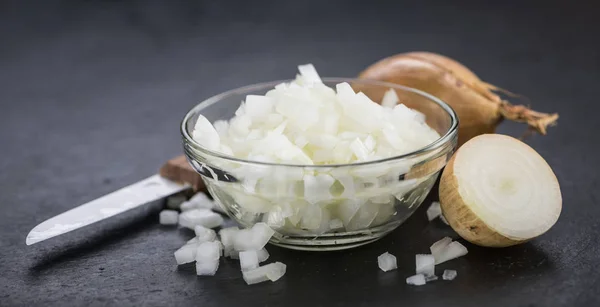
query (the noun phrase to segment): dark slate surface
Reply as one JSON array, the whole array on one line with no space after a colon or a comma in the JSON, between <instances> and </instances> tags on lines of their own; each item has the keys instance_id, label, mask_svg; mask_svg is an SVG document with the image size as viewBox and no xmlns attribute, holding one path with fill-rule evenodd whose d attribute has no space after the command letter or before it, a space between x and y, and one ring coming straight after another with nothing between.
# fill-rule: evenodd
<instances>
[{"instance_id":1,"label":"dark slate surface","mask_svg":"<svg viewBox=\"0 0 600 307\"><path fill-rule=\"evenodd\" d=\"M0 235L0 305L5 306L142 306L351 306L441 305L448 306L591 306L600 304L599 231L598 137L599 25L592 2L574 1L561 5L547 1L525 4L515 1L502 1L491 4L480 1L433 1L352 3L340 1L198 1L167 2L165 1L3 1L0 5ZM80 231L27 248L24 243L27 232L41 221L153 173L162 162L181 152L177 125L185 112L200 100L227 89L252 83L292 77L297 64L313 62L324 76L354 76L367 65L385 56L411 50L432 50L460 59L486 80L528 96L538 110L560 112L560 124L546 137L534 137L527 141L545 157L561 181L565 205L560 220L549 233L529 243L507 249L486 249L468 245L470 255L439 267L459 270L455 282L438 282L421 287L408 287L403 280L414 272L414 254L427 252L430 243L451 232L439 223L427 224L423 207L408 222L378 243L350 251L330 253L297 252L268 247L273 259L289 264L286 276L280 282L245 286L235 262L224 262L215 278L196 278L192 266L176 267L171 253L192 234L158 226L155 207L138 210ZM386 250L398 256L399 270L385 274L378 270L375 258ZM506 123L499 131L517 136L523 127Z\"/></svg>"}]
</instances>

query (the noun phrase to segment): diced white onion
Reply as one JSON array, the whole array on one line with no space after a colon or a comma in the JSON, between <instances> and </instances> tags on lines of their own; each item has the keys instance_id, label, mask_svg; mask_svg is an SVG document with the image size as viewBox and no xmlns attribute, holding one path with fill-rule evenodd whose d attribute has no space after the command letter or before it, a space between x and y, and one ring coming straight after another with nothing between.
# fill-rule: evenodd
<instances>
[{"instance_id":1,"label":"diced white onion","mask_svg":"<svg viewBox=\"0 0 600 307\"><path fill-rule=\"evenodd\" d=\"M259 264L259 260L258 258L257 251L253 250L248 250L250 251L243 251L239 252L239 254L240 266L242 271L246 271L257 268Z\"/></svg>"},{"instance_id":2,"label":"diced white onion","mask_svg":"<svg viewBox=\"0 0 600 307\"><path fill-rule=\"evenodd\" d=\"M457 275L457 271L455 270L444 270L442 278L444 279L442 280L451 280L455 279Z\"/></svg>"},{"instance_id":3,"label":"diced white onion","mask_svg":"<svg viewBox=\"0 0 600 307\"><path fill-rule=\"evenodd\" d=\"M435 275L435 260L433 255L427 254L418 254L415 256L416 262L416 273L418 274L422 274L426 276L430 276Z\"/></svg>"},{"instance_id":4,"label":"diced white onion","mask_svg":"<svg viewBox=\"0 0 600 307\"><path fill-rule=\"evenodd\" d=\"M329 221L329 228L333 230L338 229L340 229L344 227L344 225L342 221L340 219L336 218Z\"/></svg>"},{"instance_id":5,"label":"diced white onion","mask_svg":"<svg viewBox=\"0 0 600 307\"><path fill-rule=\"evenodd\" d=\"M438 202L432 202L432 203L428 209L427 209L426 213L429 221L431 221L436 218L440 216L441 216L442 213L440 203Z\"/></svg>"},{"instance_id":6,"label":"diced white onion","mask_svg":"<svg viewBox=\"0 0 600 307\"><path fill-rule=\"evenodd\" d=\"M201 145L211 150L219 150L221 140L219 135L211 123L203 116L199 114L192 135L193 139Z\"/></svg>"},{"instance_id":7,"label":"diced white onion","mask_svg":"<svg viewBox=\"0 0 600 307\"><path fill-rule=\"evenodd\" d=\"M162 210L159 214L159 223L162 225L177 225L178 221L178 217L179 213L177 211L173 210Z\"/></svg>"},{"instance_id":8,"label":"diced white onion","mask_svg":"<svg viewBox=\"0 0 600 307\"><path fill-rule=\"evenodd\" d=\"M219 235L224 251L224 256L229 257L231 257L234 252L234 241L237 234L240 231L238 227L227 227L229 228L224 228L219 231Z\"/></svg>"},{"instance_id":9,"label":"diced white onion","mask_svg":"<svg viewBox=\"0 0 600 307\"><path fill-rule=\"evenodd\" d=\"M248 95L229 121L216 120L213 127L203 115L199 117L192 135L203 146L237 158L260 162L311 165L342 164L383 159L417 150L439 138L439 134L425 123L423 114L398 103L396 91L392 89L385 93L382 106L374 102L364 92L356 92L350 83L338 83L334 89L323 84L313 65L299 65L300 75L292 82L279 84L264 95ZM394 215L393 197L400 199L422 181L398 179L417 161L402 162L394 161L380 165L311 170L287 167L288 172L279 172L270 166L254 164L232 167L228 170L240 181L239 185L223 187L239 207L240 213L249 216L263 216L263 221L273 228L319 235L332 229L341 229L339 220L347 231L362 229L386 223ZM203 208L213 208L214 203L201 193L180 206L183 212ZM288 207L283 211L282 203L288 203ZM224 252L229 255L231 250L226 247ZM182 226L190 223L184 219Z\"/></svg>"},{"instance_id":10,"label":"diced white onion","mask_svg":"<svg viewBox=\"0 0 600 307\"><path fill-rule=\"evenodd\" d=\"M304 79L305 82L312 83L321 83L322 81L315 68L312 64L307 64L303 65L297 66L300 73Z\"/></svg>"},{"instance_id":11,"label":"diced white onion","mask_svg":"<svg viewBox=\"0 0 600 307\"><path fill-rule=\"evenodd\" d=\"M205 227L201 225L198 225L194 227L194 232L195 230L196 237L199 243L202 242L214 241L216 238L216 232L213 230Z\"/></svg>"},{"instance_id":12,"label":"diced white onion","mask_svg":"<svg viewBox=\"0 0 600 307\"><path fill-rule=\"evenodd\" d=\"M392 270L397 269L397 262L396 257L388 252L385 252L378 257L378 265L381 270L385 272Z\"/></svg>"},{"instance_id":13,"label":"diced white onion","mask_svg":"<svg viewBox=\"0 0 600 307\"><path fill-rule=\"evenodd\" d=\"M278 280L285 274L286 270L286 265L280 262L275 262L250 270L243 272L243 278L249 286L250 285L262 282L269 281L269 280L273 282Z\"/></svg>"},{"instance_id":14,"label":"diced white onion","mask_svg":"<svg viewBox=\"0 0 600 307\"><path fill-rule=\"evenodd\" d=\"M441 253L452 241L453 240L449 237L445 237L431 245L430 250L432 255L437 259Z\"/></svg>"},{"instance_id":15,"label":"diced white onion","mask_svg":"<svg viewBox=\"0 0 600 307\"><path fill-rule=\"evenodd\" d=\"M458 242L454 241L449 244L442 250L440 252L435 258L435 264L440 264L447 261L466 255L468 251L465 246L464 246Z\"/></svg>"},{"instance_id":16,"label":"diced white onion","mask_svg":"<svg viewBox=\"0 0 600 307\"><path fill-rule=\"evenodd\" d=\"M196 262L196 271L197 275L202 276L214 276L216 273L218 269L219 265L219 261L217 260L212 260L214 261L200 262Z\"/></svg>"},{"instance_id":17,"label":"diced white onion","mask_svg":"<svg viewBox=\"0 0 600 307\"><path fill-rule=\"evenodd\" d=\"M265 248L262 249L257 251L257 255L259 263L266 261L269 257L270 256L268 252Z\"/></svg>"},{"instance_id":18,"label":"diced white onion","mask_svg":"<svg viewBox=\"0 0 600 307\"><path fill-rule=\"evenodd\" d=\"M181 203L180 208L181 211L187 211L195 209L198 209L195 203L194 203L187 201L183 201L185 202Z\"/></svg>"},{"instance_id":19,"label":"diced white onion","mask_svg":"<svg viewBox=\"0 0 600 307\"><path fill-rule=\"evenodd\" d=\"M203 242L198 245L196 252L195 260L198 262L207 262L218 261L220 257L221 251L220 242Z\"/></svg>"},{"instance_id":20,"label":"diced white onion","mask_svg":"<svg viewBox=\"0 0 600 307\"><path fill-rule=\"evenodd\" d=\"M336 181L330 175L326 174L320 174L316 176L310 175L305 175L303 180L304 182L304 197L310 204L315 204L321 201L333 199L330 193L330 186Z\"/></svg>"},{"instance_id":21,"label":"diced white onion","mask_svg":"<svg viewBox=\"0 0 600 307\"><path fill-rule=\"evenodd\" d=\"M195 260L197 247L195 244L186 244L174 252L175 259L178 265L179 265L196 261Z\"/></svg>"},{"instance_id":22,"label":"diced white onion","mask_svg":"<svg viewBox=\"0 0 600 307\"><path fill-rule=\"evenodd\" d=\"M424 275L422 274L416 274L418 275L411 276L406 279L406 283L409 285L421 286L426 284L426 280Z\"/></svg>"},{"instance_id":23,"label":"diced white onion","mask_svg":"<svg viewBox=\"0 0 600 307\"><path fill-rule=\"evenodd\" d=\"M275 232L265 223L257 223L251 228L247 229L243 229L236 232L233 242L233 247L236 251L257 250L263 249Z\"/></svg>"},{"instance_id":24,"label":"diced white onion","mask_svg":"<svg viewBox=\"0 0 600 307\"><path fill-rule=\"evenodd\" d=\"M179 225L194 230L195 226L200 225L209 228L214 228L220 226L224 221L222 217L218 214L206 209L194 209L182 212L179 216Z\"/></svg>"},{"instance_id":25,"label":"diced white onion","mask_svg":"<svg viewBox=\"0 0 600 307\"><path fill-rule=\"evenodd\" d=\"M187 201L192 204L197 208L200 209L204 208L205 209L213 209L214 205L213 201L204 193L202 192L198 192L192 197Z\"/></svg>"},{"instance_id":26,"label":"diced white onion","mask_svg":"<svg viewBox=\"0 0 600 307\"><path fill-rule=\"evenodd\" d=\"M382 99L381 104L384 107L388 108L392 108L398 104L399 100L395 90L390 88L388 91L386 91Z\"/></svg>"}]
</instances>

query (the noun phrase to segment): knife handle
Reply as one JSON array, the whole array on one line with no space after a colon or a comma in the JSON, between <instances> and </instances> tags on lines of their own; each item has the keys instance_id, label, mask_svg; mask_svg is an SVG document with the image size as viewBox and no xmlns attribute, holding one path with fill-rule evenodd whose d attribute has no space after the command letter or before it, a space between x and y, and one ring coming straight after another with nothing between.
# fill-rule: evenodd
<instances>
[{"instance_id":1,"label":"knife handle","mask_svg":"<svg viewBox=\"0 0 600 307\"><path fill-rule=\"evenodd\" d=\"M182 155L172 159L168 161L161 167L159 171L159 175L173 181L178 182L186 183L190 184L195 191L205 191L206 189L202 180L201 175L196 172L189 163L184 155Z\"/></svg>"}]
</instances>

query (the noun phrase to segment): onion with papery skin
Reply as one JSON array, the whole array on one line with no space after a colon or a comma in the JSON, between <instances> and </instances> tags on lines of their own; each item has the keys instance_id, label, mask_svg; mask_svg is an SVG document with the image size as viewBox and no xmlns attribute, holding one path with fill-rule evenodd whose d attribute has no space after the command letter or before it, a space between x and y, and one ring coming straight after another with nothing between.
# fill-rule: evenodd
<instances>
[{"instance_id":1,"label":"onion with papery skin","mask_svg":"<svg viewBox=\"0 0 600 307\"><path fill-rule=\"evenodd\" d=\"M495 92L511 93L481 80L469 69L455 60L438 54L426 52L411 52L388 57L370 66L360 74L358 78L370 79L395 83L421 90L440 98L451 106L459 116L459 146L475 136L488 133L494 133L496 128L504 118L514 121L527 123L532 130L544 135L548 126L554 124L558 118L558 114L549 114L537 112L521 105L513 105L499 97ZM400 101L411 108L418 108L405 101L400 95Z\"/></svg>"},{"instance_id":2,"label":"onion with papery skin","mask_svg":"<svg viewBox=\"0 0 600 307\"><path fill-rule=\"evenodd\" d=\"M551 168L539 154L526 144L512 137L496 134L486 134L474 138L462 146L447 164L440 181L439 195L442 211L452 228L463 238L477 245L493 247L505 247L525 242L546 232L556 223L562 208L562 198L558 181Z\"/></svg>"}]
</instances>

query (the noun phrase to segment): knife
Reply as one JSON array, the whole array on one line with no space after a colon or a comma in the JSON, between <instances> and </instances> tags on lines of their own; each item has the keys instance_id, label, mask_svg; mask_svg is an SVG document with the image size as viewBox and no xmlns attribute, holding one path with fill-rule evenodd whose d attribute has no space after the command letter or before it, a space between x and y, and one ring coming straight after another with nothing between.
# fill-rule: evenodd
<instances>
[{"instance_id":1,"label":"knife","mask_svg":"<svg viewBox=\"0 0 600 307\"><path fill-rule=\"evenodd\" d=\"M30 231L26 239L26 244L31 245L69 232L111 217L132 209L166 197L191 188L195 191L204 190L204 185L199 174L189 164L185 156L180 156L170 160L161 167L158 174L154 175L89 202L53 217L39 224Z\"/></svg>"}]
</instances>

